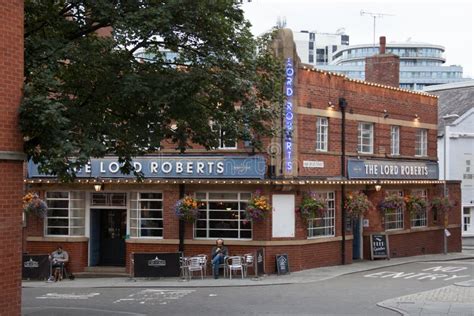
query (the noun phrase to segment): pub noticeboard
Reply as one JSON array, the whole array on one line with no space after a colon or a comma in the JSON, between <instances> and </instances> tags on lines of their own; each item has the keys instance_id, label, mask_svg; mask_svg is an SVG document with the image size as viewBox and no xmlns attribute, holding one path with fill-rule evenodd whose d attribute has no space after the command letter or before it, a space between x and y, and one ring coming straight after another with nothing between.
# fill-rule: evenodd
<instances>
[{"instance_id":1,"label":"pub noticeboard","mask_svg":"<svg viewBox=\"0 0 474 316\"><path fill-rule=\"evenodd\" d=\"M134 277L178 277L180 274L180 266L179 262L180 258L180 253L133 253L134 267Z\"/></svg>"},{"instance_id":2,"label":"pub noticeboard","mask_svg":"<svg viewBox=\"0 0 474 316\"><path fill-rule=\"evenodd\" d=\"M30 255L24 254L22 262L22 279L34 279L43 280L47 279L50 275L50 263L48 254L36 255Z\"/></svg>"},{"instance_id":3,"label":"pub noticeboard","mask_svg":"<svg viewBox=\"0 0 474 316\"><path fill-rule=\"evenodd\" d=\"M289 274L290 272L289 267L289 263L288 254L277 254L276 256L276 260L277 274L280 275L285 274Z\"/></svg>"},{"instance_id":4,"label":"pub noticeboard","mask_svg":"<svg viewBox=\"0 0 474 316\"><path fill-rule=\"evenodd\" d=\"M383 258L390 259L390 255L389 244L388 236L384 234L371 234L370 237L371 260L374 260L376 258Z\"/></svg>"}]
</instances>

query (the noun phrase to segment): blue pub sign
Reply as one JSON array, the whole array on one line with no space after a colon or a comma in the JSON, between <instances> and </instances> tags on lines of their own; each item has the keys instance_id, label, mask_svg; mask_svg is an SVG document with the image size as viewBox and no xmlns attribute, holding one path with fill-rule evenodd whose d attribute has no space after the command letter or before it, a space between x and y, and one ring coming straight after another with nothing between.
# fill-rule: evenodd
<instances>
[{"instance_id":1,"label":"blue pub sign","mask_svg":"<svg viewBox=\"0 0 474 316\"><path fill-rule=\"evenodd\" d=\"M438 180L438 163L427 161L406 161L384 160L370 160L348 159L348 179L391 179L404 180L415 179Z\"/></svg>"},{"instance_id":2,"label":"blue pub sign","mask_svg":"<svg viewBox=\"0 0 474 316\"><path fill-rule=\"evenodd\" d=\"M186 178L184 179L215 178L244 179L264 179L266 168L265 160L263 156L195 156L188 155L184 156L170 156L138 157L134 159L133 164L137 172L142 172L145 178ZM134 174L122 174L119 169L120 165L116 157L108 157L100 159L91 159L90 163L76 173L77 178L134 178ZM38 171L38 166L31 161L28 163L28 178L47 177L52 177L54 176L42 174Z\"/></svg>"}]
</instances>

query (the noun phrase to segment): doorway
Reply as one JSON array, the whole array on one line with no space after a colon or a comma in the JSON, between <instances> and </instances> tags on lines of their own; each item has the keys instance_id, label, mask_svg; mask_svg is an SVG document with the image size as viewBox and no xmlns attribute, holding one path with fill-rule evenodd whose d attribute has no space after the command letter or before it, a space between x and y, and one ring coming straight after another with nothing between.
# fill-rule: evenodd
<instances>
[{"instance_id":1,"label":"doorway","mask_svg":"<svg viewBox=\"0 0 474 316\"><path fill-rule=\"evenodd\" d=\"M90 238L91 256L90 265L95 266L99 265L104 266L125 266L125 247L126 225L126 209L91 209L91 240Z\"/></svg>"}]
</instances>

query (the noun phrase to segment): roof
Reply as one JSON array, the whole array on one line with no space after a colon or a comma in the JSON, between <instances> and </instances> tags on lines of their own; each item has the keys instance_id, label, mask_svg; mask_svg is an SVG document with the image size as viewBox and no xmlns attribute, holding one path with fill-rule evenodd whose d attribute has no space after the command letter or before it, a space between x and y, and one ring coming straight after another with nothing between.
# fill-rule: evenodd
<instances>
[{"instance_id":1,"label":"roof","mask_svg":"<svg viewBox=\"0 0 474 316\"><path fill-rule=\"evenodd\" d=\"M470 110L474 108L474 80L438 85L430 86L425 88L425 91L429 91L430 94L437 95L439 96L438 103L438 135L443 135L444 131L445 123L453 123L456 119L456 114L460 117ZM444 120L442 116L453 115L451 119Z\"/></svg>"}]
</instances>

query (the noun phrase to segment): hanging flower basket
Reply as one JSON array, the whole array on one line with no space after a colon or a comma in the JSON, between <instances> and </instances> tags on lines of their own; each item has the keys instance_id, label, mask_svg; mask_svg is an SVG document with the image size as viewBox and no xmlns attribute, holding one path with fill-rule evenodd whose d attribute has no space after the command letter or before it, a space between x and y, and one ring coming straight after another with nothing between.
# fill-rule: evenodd
<instances>
[{"instance_id":1,"label":"hanging flower basket","mask_svg":"<svg viewBox=\"0 0 474 316\"><path fill-rule=\"evenodd\" d=\"M326 214L327 210L327 203L324 199L312 197L311 195L305 195L300 206L298 210L300 212L302 219L306 222L311 219L318 218L324 218Z\"/></svg>"},{"instance_id":2,"label":"hanging flower basket","mask_svg":"<svg viewBox=\"0 0 474 316\"><path fill-rule=\"evenodd\" d=\"M373 204L371 203L366 195L360 192L352 192L346 197L345 204L346 211L348 215L354 218L357 218L366 213L369 209L373 208Z\"/></svg>"},{"instance_id":3,"label":"hanging flower basket","mask_svg":"<svg viewBox=\"0 0 474 316\"><path fill-rule=\"evenodd\" d=\"M185 197L177 201L175 205L175 213L177 217L181 220L184 220L185 222L192 223L198 219L199 217L198 201L193 198L190 196L185 196Z\"/></svg>"},{"instance_id":4,"label":"hanging flower basket","mask_svg":"<svg viewBox=\"0 0 474 316\"><path fill-rule=\"evenodd\" d=\"M37 193L29 192L23 198L23 208L26 214L33 214L39 217L40 218L44 218L46 217L48 208L46 203L41 199L39 197Z\"/></svg>"},{"instance_id":5,"label":"hanging flower basket","mask_svg":"<svg viewBox=\"0 0 474 316\"><path fill-rule=\"evenodd\" d=\"M399 209L405 207L405 203L403 197L396 195L389 195L379 204L379 208L382 213L382 214L394 212Z\"/></svg>"},{"instance_id":6,"label":"hanging flower basket","mask_svg":"<svg viewBox=\"0 0 474 316\"><path fill-rule=\"evenodd\" d=\"M244 223L251 221L260 221L264 219L272 209L272 208L266 196L262 195L260 191L256 191L252 198L248 202L248 204L245 210L244 215L245 216Z\"/></svg>"},{"instance_id":7,"label":"hanging flower basket","mask_svg":"<svg viewBox=\"0 0 474 316\"><path fill-rule=\"evenodd\" d=\"M404 198L406 207L412 217L418 215L422 215L426 213L427 205L427 204L426 200L422 198L417 196L410 195Z\"/></svg>"},{"instance_id":8,"label":"hanging flower basket","mask_svg":"<svg viewBox=\"0 0 474 316\"><path fill-rule=\"evenodd\" d=\"M452 205L448 198L446 197L436 197L432 199L431 204L431 210L439 213L446 213L450 211L452 206Z\"/></svg>"}]
</instances>

